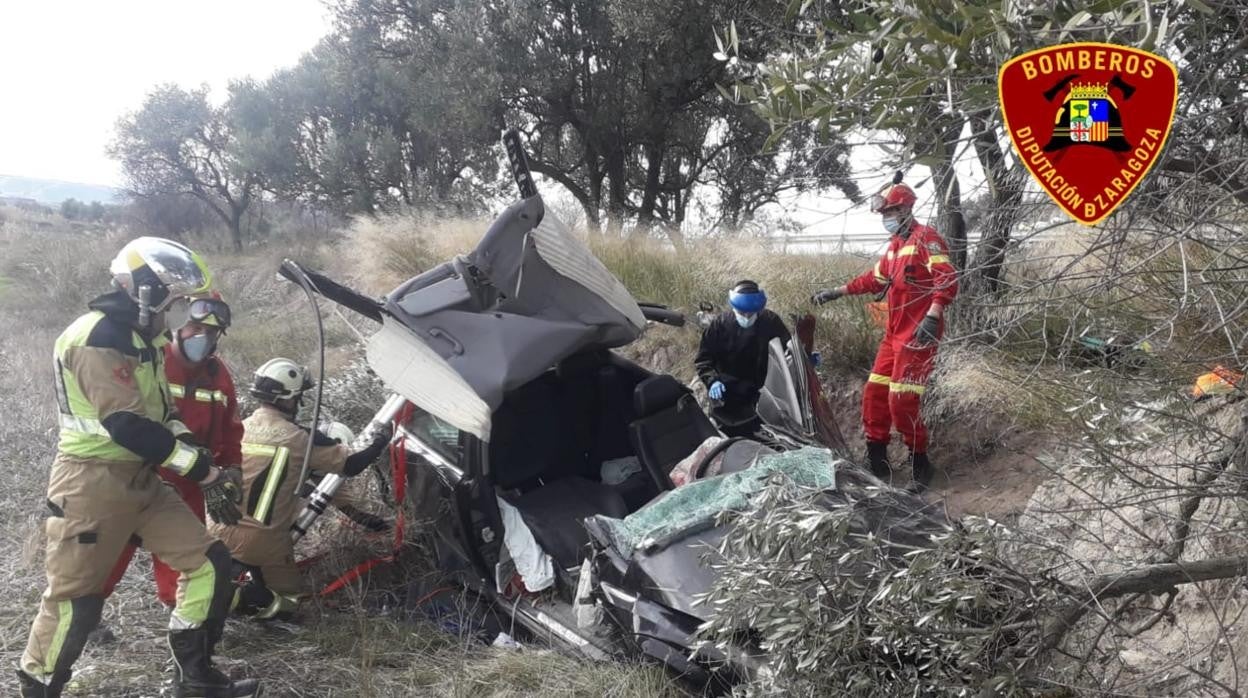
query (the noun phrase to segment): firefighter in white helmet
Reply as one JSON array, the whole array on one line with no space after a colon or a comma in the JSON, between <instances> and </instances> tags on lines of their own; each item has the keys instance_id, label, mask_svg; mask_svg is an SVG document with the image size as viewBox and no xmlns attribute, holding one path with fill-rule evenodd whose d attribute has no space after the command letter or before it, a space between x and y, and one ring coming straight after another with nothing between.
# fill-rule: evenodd
<instances>
[{"instance_id":1,"label":"firefighter in white helmet","mask_svg":"<svg viewBox=\"0 0 1248 698\"><path fill-rule=\"evenodd\" d=\"M238 612L264 619L289 616L306 589L294 561L294 547L290 531L299 506L299 476L309 437L313 440L309 468L313 473L335 473L350 477L362 472L381 455L392 436L388 428L377 435L368 447L353 453L348 445L318 430L313 432L295 422L304 392L315 386L306 369L287 358L274 358L257 369L249 393L262 403L244 422L243 463L244 518L235 525L214 524L209 530L227 545L239 571L248 573L250 580L241 589Z\"/></svg>"}]
</instances>

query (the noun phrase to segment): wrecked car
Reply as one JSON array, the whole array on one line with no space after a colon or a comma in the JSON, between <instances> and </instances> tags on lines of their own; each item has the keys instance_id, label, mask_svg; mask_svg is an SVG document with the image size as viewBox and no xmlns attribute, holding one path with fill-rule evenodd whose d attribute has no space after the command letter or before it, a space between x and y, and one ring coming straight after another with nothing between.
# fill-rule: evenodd
<instances>
[{"instance_id":1,"label":"wrecked car","mask_svg":"<svg viewBox=\"0 0 1248 698\"><path fill-rule=\"evenodd\" d=\"M747 679L757 664L757 652L745 646L736 657L699 642L696 629L704 619L697 598L714 579L703 557L726 533L717 513L743 505L774 471L814 490L835 490L838 470L853 467L819 444L810 401L808 351L772 344L771 370L760 406L769 444L720 436L690 389L671 376L654 373L614 352L638 339L649 323L682 324L680 315L661 306L641 304L545 206L522 170L518 175L524 198L508 207L489 228L475 249L410 279L378 301L317 275L310 275L319 293L382 324L367 346L367 362L394 395L378 413L377 422L399 418L416 497L433 504L424 511L433 521L437 562L446 578L493 602L526 630L596 659L640 654L652 657L697 682ZM303 531L333 493L335 476L326 477L297 525Z\"/></svg>"}]
</instances>

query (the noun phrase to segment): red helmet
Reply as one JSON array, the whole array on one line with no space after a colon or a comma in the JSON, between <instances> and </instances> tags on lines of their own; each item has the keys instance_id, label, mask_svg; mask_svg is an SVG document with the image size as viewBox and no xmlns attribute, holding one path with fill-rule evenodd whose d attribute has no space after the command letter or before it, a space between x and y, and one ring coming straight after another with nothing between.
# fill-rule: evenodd
<instances>
[{"instance_id":1,"label":"red helmet","mask_svg":"<svg viewBox=\"0 0 1248 698\"><path fill-rule=\"evenodd\" d=\"M871 210L875 213L881 213L889 209L898 208L911 209L918 199L913 189L904 183L895 183L885 188L871 198Z\"/></svg>"}]
</instances>

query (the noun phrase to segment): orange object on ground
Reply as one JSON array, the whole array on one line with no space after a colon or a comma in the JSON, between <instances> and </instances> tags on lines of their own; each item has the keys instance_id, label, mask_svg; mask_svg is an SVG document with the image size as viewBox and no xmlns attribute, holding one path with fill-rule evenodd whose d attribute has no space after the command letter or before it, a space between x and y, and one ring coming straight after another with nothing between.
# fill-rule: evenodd
<instances>
[{"instance_id":1,"label":"orange object on ground","mask_svg":"<svg viewBox=\"0 0 1248 698\"><path fill-rule=\"evenodd\" d=\"M1211 372L1198 376L1192 390L1192 397L1201 398L1235 393L1244 378L1244 374L1218 365Z\"/></svg>"}]
</instances>

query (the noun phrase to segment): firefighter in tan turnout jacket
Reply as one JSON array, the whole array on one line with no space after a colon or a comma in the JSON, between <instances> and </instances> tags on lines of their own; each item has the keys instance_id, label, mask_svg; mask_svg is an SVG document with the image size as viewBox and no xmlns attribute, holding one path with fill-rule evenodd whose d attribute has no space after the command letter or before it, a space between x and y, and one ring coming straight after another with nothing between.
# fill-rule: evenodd
<instances>
[{"instance_id":1,"label":"firefighter in tan turnout jacket","mask_svg":"<svg viewBox=\"0 0 1248 698\"><path fill-rule=\"evenodd\" d=\"M212 525L209 530L229 547L239 574L245 572L251 579L241 587L238 612L264 619L288 616L306 590L295 562L291 528L300 505L298 480L309 437L313 439L309 469L320 474L335 473L350 477L359 474L381 455L391 436L388 429L377 435L369 446L352 454L350 446L319 431L310 432L295 421L303 393L314 385L305 369L287 358L273 358L258 369L249 392L262 403L244 422L243 465L244 515L236 525Z\"/></svg>"},{"instance_id":2,"label":"firefighter in tan turnout jacket","mask_svg":"<svg viewBox=\"0 0 1248 698\"><path fill-rule=\"evenodd\" d=\"M237 477L214 466L210 451L189 442L189 431L177 418L162 363L167 330L176 330L189 320L189 296L208 291L212 277L200 257L177 243L157 238L139 238L124 246L110 267L116 289L89 302L90 311L71 324L55 342L54 362L60 424L58 451L52 464L47 492L46 555L47 585L17 674L23 698L60 697L91 630L100 622L105 580L121 552L133 539L180 573L167 639L175 661L174 693L178 698L258 696L257 680L232 681L213 667L211 658L233 596L229 551L211 536L174 490L164 485L158 473L161 468L200 484L208 512L216 521L237 522L242 495Z\"/></svg>"}]
</instances>

